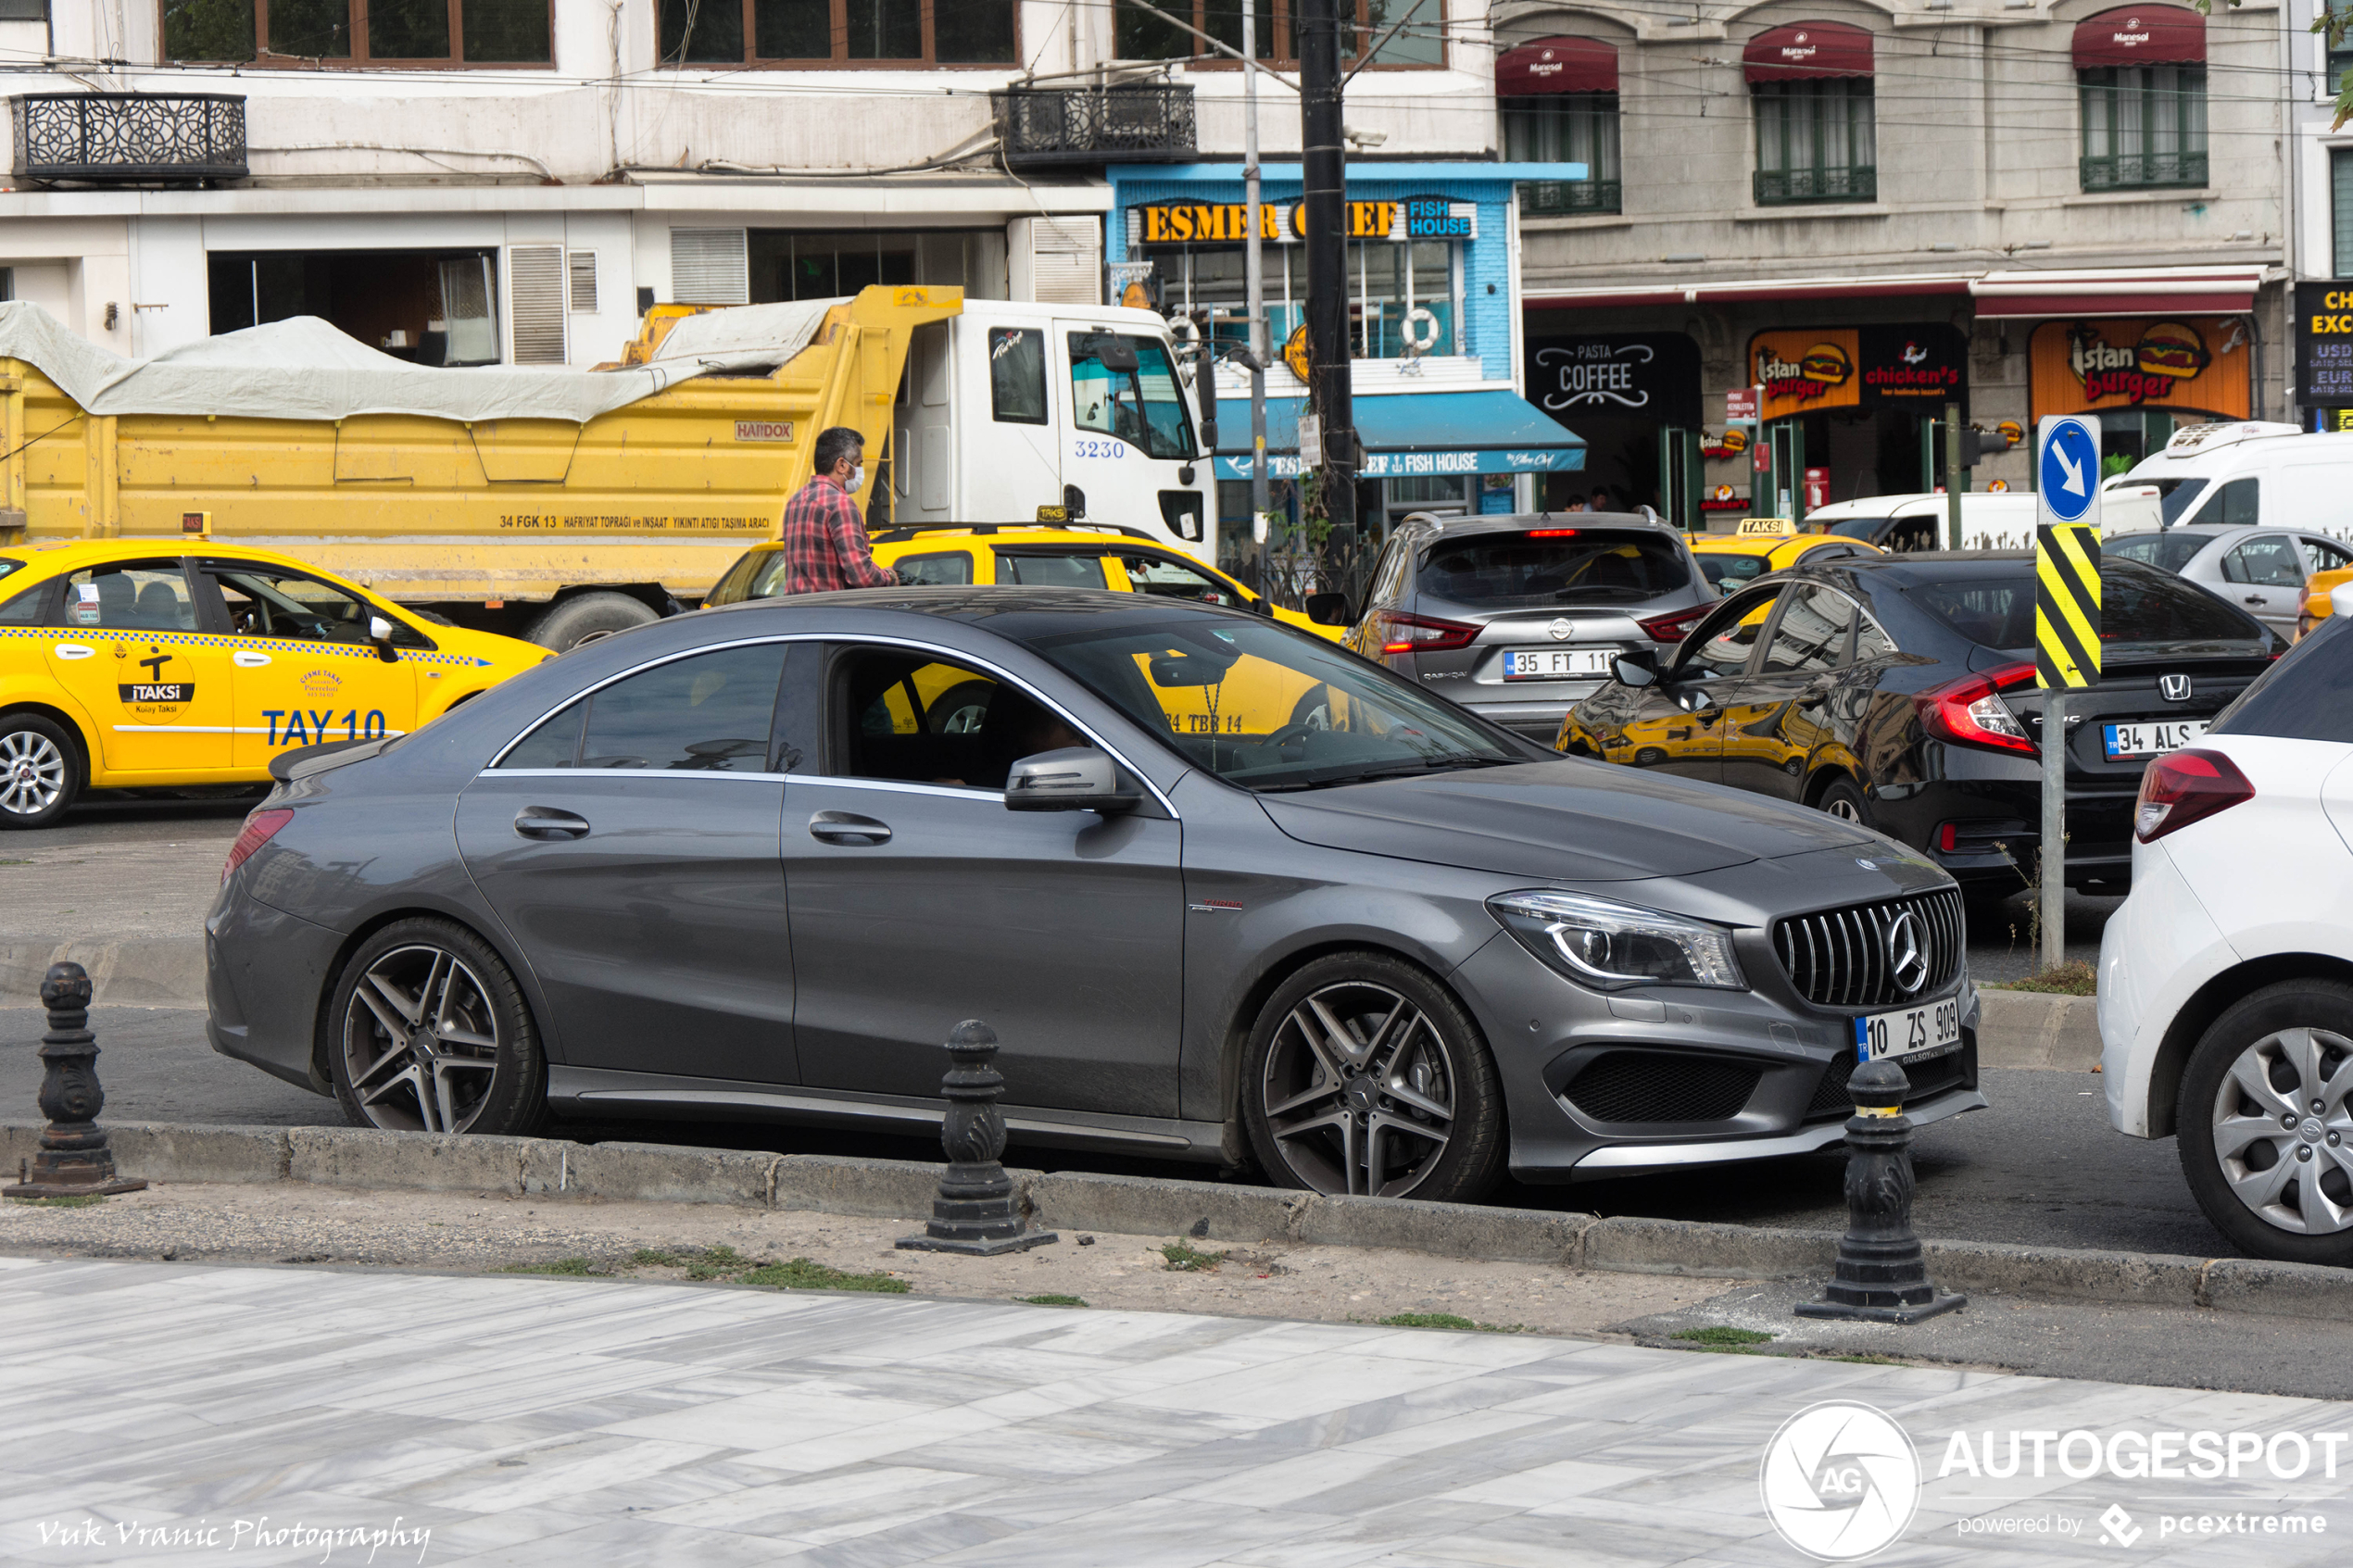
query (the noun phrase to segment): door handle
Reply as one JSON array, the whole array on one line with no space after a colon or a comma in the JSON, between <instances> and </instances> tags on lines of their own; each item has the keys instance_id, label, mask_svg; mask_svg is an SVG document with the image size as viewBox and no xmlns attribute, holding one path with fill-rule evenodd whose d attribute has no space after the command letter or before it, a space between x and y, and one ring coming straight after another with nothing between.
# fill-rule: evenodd
<instances>
[{"instance_id":1,"label":"door handle","mask_svg":"<svg viewBox=\"0 0 2353 1568\"><path fill-rule=\"evenodd\" d=\"M824 809L812 816L808 825L812 837L824 842L849 847L872 847L888 842L892 836L891 828L879 821L852 813Z\"/></svg>"},{"instance_id":2,"label":"door handle","mask_svg":"<svg viewBox=\"0 0 2353 1568\"><path fill-rule=\"evenodd\" d=\"M2250 606L2260 606L2266 602L2261 595L2251 595L2246 596L2243 602Z\"/></svg>"},{"instance_id":3,"label":"door handle","mask_svg":"<svg viewBox=\"0 0 2353 1568\"><path fill-rule=\"evenodd\" d=\"M85 645L71 643L60 643L54 646L53 652L58 659L66 661L79 660L94 657L95 650Z\"/></svg>"},{"instance_id":4,"label":"door handle","mask_svg":"<svg viewBox=\"0 0 2353 1568\"><path fill-rule=\"evenodd\" d=\"M513 822L514 830L519 835L544 840L574 840L585 836L591 831L589 822L578 815L553 808L532 806L518 813Z\"/></svg>"},{"instance_id":5,"label":"door handle","mask_svg":"<svg viewBox=\"0 0 2353 1568\"><path fill-rule=\"evenodd\" d=\"M233 652L233 665L241 668L259 668L269 666L272 661L269 655L256 651L240 649Z\"/></svg>"}]
</instances>

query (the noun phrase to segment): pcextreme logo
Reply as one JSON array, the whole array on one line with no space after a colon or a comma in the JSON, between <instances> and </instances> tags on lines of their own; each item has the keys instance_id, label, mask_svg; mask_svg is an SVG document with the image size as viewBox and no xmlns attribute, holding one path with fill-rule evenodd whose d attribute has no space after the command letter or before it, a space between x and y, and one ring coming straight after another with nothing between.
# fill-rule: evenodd
<instances>
[{"instance_id":1,"label":"pcextreme logo","mask_svg":"<svg viewBox=\"0 0 2353 1568\"><path fill-rule=\"evenodd\" d=\"M1914 1518L1922 1490L1919 1455L1905 1430L1888 1415L1868 1405L1825 1401L1791 1416L1768 1443L1760 1468L1760 1490L1767 1515L1781 1537L1804 1554L1823 1562L1854 1562L1875 1554L1899 1538Z\"/></svg>"}]
</instances>

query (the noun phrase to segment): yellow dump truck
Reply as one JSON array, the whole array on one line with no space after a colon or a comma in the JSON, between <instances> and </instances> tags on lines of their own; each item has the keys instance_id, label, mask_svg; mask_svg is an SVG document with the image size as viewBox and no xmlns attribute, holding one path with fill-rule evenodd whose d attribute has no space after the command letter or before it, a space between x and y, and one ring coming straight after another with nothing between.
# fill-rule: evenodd
<instances>
[{"instance_id":1,"label":"yellow dump truck","mask_svg":"<svg viewBox=\"0 0 2353 1568\"><path fill-rule=\"evenodd\" d=\"M1139 525L1195 554L1202 552L1212 481L1166 323L1148 311L970 301L955 288L871 287L850 299L711 309L656 307L621 363L593 370L418 368L366 347L308 317L206 340L146 361L123 360L66 332L33 305L0 303L0 542L201 533L294 555L460 624L520 634L557 649L698 601L747 545L775 534L785 499L809 477L815 433L839 423L866 434L868 487L857 499L872 520L1028 522L1076 513Z\"/></svg>"}]
</instances>

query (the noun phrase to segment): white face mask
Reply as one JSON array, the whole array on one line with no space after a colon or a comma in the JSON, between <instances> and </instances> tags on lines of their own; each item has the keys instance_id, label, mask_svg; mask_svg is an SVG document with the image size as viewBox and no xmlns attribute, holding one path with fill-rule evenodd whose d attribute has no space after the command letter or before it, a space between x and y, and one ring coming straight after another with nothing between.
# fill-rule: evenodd
<instances>
[{"instance_id":1,"label":"white face mask","mask_svg":"<svg viewBox=\"0 0 2353 1568\"><path fill-rule=\"evenodd\" d=\"M845 487L849 492L853 493L863 486L865 480L865 471L862 464L854 467L845 482Z\"/></svg>"}]
</instances>

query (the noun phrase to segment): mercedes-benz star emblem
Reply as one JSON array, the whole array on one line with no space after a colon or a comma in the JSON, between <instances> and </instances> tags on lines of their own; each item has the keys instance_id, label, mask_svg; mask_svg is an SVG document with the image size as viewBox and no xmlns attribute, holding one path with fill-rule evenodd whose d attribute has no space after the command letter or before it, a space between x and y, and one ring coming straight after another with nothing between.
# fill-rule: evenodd
<instances>
[{"instance_id":1,"label":"mercedes-benz star emblem","mask_svg":"<svg viewBox=\"0 0 2353 1568\"><path fill-rule=\"evenodd\" d=\"M1575 630L1573 622L1567 618L1556 618L1550 622L1547 629L1550 636L1555 641L1566 641L1571 637Z\"/></svg>"},{"instance_id":2,"label":"mercedes-benz star emblem","mask_svg":"<svg viewBox=\"0 0 2353 1568\"><path fill-rule=\"evenodd\" d=\"M1886 940L1891 976L1899 989L1907 997L1918 993L1928 982L1931 968L1921 944L1919 926L1913 913L1907 910L1898 914L1888 928Z\"/></svg>"},{"instance_id":3,"label":"mercedes-benz star emblem","mask_svg":"<svg viewBox=\"0 0 2353 1568\"><path fill-rule=\"evenodd\" d=\"M2167 673L2159 677L2159 692L2166 700L2173 702L2183 702L2189 700L2193 694L2192 683L2188 676L2176 673Z\"/></svg>"}]
</instances>

